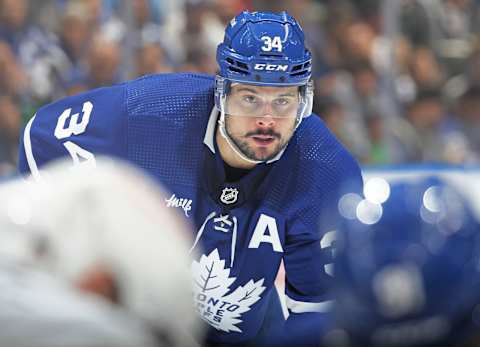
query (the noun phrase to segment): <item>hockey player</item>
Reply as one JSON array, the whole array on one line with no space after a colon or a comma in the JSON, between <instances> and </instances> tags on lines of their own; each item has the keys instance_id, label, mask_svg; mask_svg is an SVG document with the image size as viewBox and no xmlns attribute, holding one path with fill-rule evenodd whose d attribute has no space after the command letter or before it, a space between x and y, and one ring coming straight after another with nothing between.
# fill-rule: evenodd
<instances>
[{"instance_id":1,"label":"hockey player","mask_svg":"<svg viewBox=\"0 0 480 347\"><path fill-rule=\"evenodd\" d=\"M191 233L185 221L163 204L164 194L153 181L131 166L97 157L99 165L96 169L84 167L73 172L69 170L70 160L47 165L44 172L49 175L40 185L20 179L0 184L0 345L20 347L169 347L198 346L201 320L196 317L190 290L191 278L189 268L191 261L188 251L191 243Z\"/></svg>"},{"instance_id":2,"label":"hockey player","mask_svg":"<svg viewBox=\"0 0 480 347\"><path fill-rule=\"evenodd\" d=\"M207 341L209 345L261 343L262 339L284 323L274 285L275 278L282 260L286 269L286 303L290 314L287 323L293 327L314 312L327 312L331 302L327 292L332 280L327 272L331 257L330 242L339 198L345 190L360 190L362 182L359 167L352 157L327 129L317 116L311 116L313 94L310 52L305 48L303 30L288 13L243 12L230 22L226 29L224 41L218 46L217 57L219 72L216 77L194 74L167 74L147 76L136 80L63 99L40 109L25 128L19 163L19 170L42 180L41 166L56 157L71 155L73 165L95 165L96 156L103 153L124 158L145 169L171 191L165 205L180 212L193 223L197 231L191 249L201 249L203 253L192 264L195 303L198 314L211 326Z\"/></svg>"},{"instance_id":3,"label":"hockey player","mask_svg":"<svg viewBox=\"0 0 480 347\"><path fill-rule=\"evenodd\" d=\"M474 190L479 187L465 186L467 182L476 183L465 174L457 171L451 176L442 171L442 175L418 177L419 173L392 180L390 184L375 177L377 189L374 194L366 194L366 199L351 197L344 200L357 200L356 204L343 203L342 213L345 217L338 231L335 265L335 287L336 304L329 328L320 332L313 322L297 338L303 339L305 346L380 347L460 347L477 346L480 338L478 312L480 301L480 278L478 265L480 260L479 217L478 195L470 197L463 191ZM281 341L276 346L288 346L290 341Z\"/></svg>"},{"instance_id":4,"label":"hockey player","mask_svg":"<svg viewBox=\"0 0 480 347\"><path fill-rule=\"evenodd\" d=\"M434 176L415 180L409 178L392 181L389 194L384 202L364 200L355 219L345 222L339 237L338 258L335 267L338 283L337 294L341 299L337 308L338 326L345 331L350 346L380 346L384 347L403 346L413 347L418 346L469 346L478 334L478 309L480 302L480 277L478 273L480 257L480 241L478 234L480 227L477 195L474 199L464 194L456 182L462 181L462 174L457 172L452 179L447 175L440 179ZM467 181L465 173L462 184Z\"/></svg>"}]
</instances>

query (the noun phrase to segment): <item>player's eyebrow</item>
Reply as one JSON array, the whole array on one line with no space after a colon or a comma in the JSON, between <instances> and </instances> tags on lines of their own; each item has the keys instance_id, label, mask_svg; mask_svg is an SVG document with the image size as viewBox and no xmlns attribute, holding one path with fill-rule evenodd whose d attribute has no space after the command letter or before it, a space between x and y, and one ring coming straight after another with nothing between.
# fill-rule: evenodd
<instances>
[{"instance_id":1,"label":"player's eyebrow","mask_svg":"<svg viewBox=\"0 0 480 347\"><path fill-rule=\"evenodd\" d=\"M249 92L256 95L260 94L257 90L252 88L246 87L240 87L234 91L239 92ZM288 93L283 93L276 96L278 97L295 97L297 94L293 92L286 92Z\"/></svg>"},{"instance_id":2,"label":"player's eyebrow","mask_svg":"<svg viewBox=\"0 0 480 347\"><path fill-rule=\"evenodd\" d=\"M239 87L239 88L235 90L238 92L249 92L255 94L259 94L257 90L247 87Z\"/></svg>"},{"instance_id":3,"label":"player's eyebrow","mask_svg":"<svg viewBox=\"0 0 480 347\"><path fill-rule=\"evenodd\" d=\"M290 92L289 93L285 93L278 95L281 97L296 97L297 95L296 93Z\"/></svg>"}]
</instances>

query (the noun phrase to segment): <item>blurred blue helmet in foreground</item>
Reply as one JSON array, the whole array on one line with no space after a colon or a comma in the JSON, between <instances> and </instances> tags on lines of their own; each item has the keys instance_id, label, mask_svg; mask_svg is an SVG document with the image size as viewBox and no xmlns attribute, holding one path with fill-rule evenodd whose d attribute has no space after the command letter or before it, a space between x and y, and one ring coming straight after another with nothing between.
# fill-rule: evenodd
<instances>
[{"instance_id":1,"label":"blurred blue helmet in foreground","mask_svg":"<svg viewBox=\"0 0 480 347\"><path fill-rule=\"evenodd\" d=\"M345 218L339 231L335 273L337 281L335 292L338 298L336 312L338 328L330 337L334 343L358 346L456 346L472 336L472 331L480 329L480 226L468 202L457 190L435 177L419 181L405 181L391 185L382 180L385 194L375 201L359 198L351 205L352 197L340 201L339 208Z\"/></svg>"}]
</instances>

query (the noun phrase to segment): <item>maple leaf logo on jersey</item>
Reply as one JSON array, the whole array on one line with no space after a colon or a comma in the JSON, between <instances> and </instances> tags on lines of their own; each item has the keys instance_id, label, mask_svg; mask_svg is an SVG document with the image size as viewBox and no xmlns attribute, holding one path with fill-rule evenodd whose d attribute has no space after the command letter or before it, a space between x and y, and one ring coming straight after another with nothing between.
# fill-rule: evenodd
<instances>
[{"instance_id":1,"label":"maple leaf logo on jersey","mask_svg":"<svg viewBox=\"0 0 480 347\"><path fill-rule=\"evenodd\" d=\"M238 286L234 291L227 295L230 290L230 286L237 279L234 277L230 277L230 269L225 267L225 260L221 260L217 248L208 255L202 255L199 262L193 261L192 266L192 271L194 282L194 291L196 308L202 319L217 329L226 332L243 332L236 326L243 321L240 319L242 314L250 310L250 307L260 299L262 294L265 290L263 278L257 281L250 280L242 286Z\"/></svg>"}]
</instances>

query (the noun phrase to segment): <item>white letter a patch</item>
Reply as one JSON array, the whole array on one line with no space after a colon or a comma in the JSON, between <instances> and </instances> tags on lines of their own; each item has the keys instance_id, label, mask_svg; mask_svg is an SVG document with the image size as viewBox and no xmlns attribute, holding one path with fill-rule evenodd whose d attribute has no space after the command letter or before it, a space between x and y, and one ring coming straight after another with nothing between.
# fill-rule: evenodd
<instances>
[{"instance_id":1,"label":"white letter a patch","mask_svg":"<svg viewBox=\"0 0 480 347\"><path fill-rule=\"evenodd\" d=\"M275 218L268 216L264 214L261 214L256 226L249 244L247 248L258 248L261 242L265 242L271 244L275 252L283 252L283 250L279 237L277 224Z\"/></svg>"}]
</instances>

